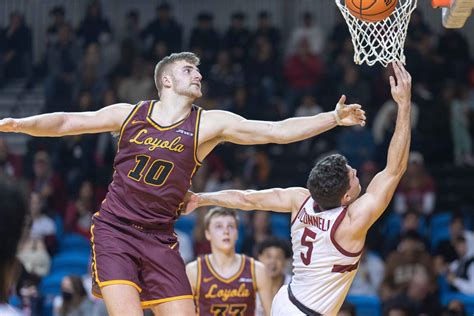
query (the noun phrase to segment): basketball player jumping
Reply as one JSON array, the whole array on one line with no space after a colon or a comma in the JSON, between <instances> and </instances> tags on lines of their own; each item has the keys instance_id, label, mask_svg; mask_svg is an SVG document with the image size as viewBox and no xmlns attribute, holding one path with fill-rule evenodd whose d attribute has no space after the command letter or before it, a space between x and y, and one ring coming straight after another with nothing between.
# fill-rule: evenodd
<instances>
[{"instance_id":1,"label":"basketball player jumping","mask_svg":"<svg viewBox=\"0 0 474 316\"><path fill-rule=\"evenodd\" d=\"M186 214L198 206L213 205L250 210L258 209L292 213L291 237L293 246L293 278L290 284L282 287L275 297L272 306L272 315L336 315L345 298L357 270L361 252L368 230L387 207L402 176L406 170L411 137L410 122L411 94L411 76L399 62L393 64L396 80L390 76L391 93L398 106L398 111L395 130L388 151L387 164L384 170L377 174L368 186L366 193L359 197L361 189L356 171L347 164L346 158L340 155L331 155L318 162L311 172L307 184L307 188L272 189L257 191L228 190L213 193L187 194Z\"/></svg>"},{"instance_id":2,"label":"basketball player jumping","mask_svg":"<svg viewBox=\"0 0 474 316\"><path fill-rule=\"evenodd\" d=\"M304 118L293 118L278 122L250 121L227 111L204 111L192 103L201 96L201 75L198 68L199 58L192 53L184 52L165 57L156 65L154 78L160 101L143 101L133 106L125 103L114 104L95 112L44 114L21 119L7 118L0 120L0 132L17 132L31 135L52 137L104 132L119 132L118 149L114 162L115 173L99 212L92 219L93 291L97 296L104 298L109 315L143 315L142 308L150 308L158 315L192 315L195 311L191 289L185 271L185 265L178 251L177 237L174 233L174 223L180 214L185 194L190 186L192 178L206 156L221 142L230 142L240 144L290 143L312 137L339 125L365 124L365 116L359 105L345 105L345 96L341 97L335 111Z\"/></svg>"},{"instance_id":3,"label":"basketball player jumping","mask_svg":"<svg viewBox=\"0 0 474 316\"><path fill-rule=\"evenodd\" d=\"M235 210L216 207L207 213L204 220L205 226L205 234L211 245L211 254L200 257L186 266L186 271L193 290L198 315L215 316L236 315L234 316L255 315L256 297L258 295L265 311L265 315L269 315L273 296L271 292L271 280L263 264L251 258L235 253L235 246L238 236L238 218Z\"/></svg>"}]
</instances>

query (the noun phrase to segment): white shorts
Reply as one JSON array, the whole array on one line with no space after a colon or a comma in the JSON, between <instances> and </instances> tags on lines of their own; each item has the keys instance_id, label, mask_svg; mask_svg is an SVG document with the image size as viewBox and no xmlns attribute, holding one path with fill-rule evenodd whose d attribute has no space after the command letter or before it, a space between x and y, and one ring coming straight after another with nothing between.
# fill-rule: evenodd
<instances>
[{"instance_id":1,"label":"white shorts","mask_svg":"<svg viewBox=\"0 0 474 316\"><path fill-rule=\"evenodd\" d=\"M300 311L289 299L288 294L288 285L283 285L280 289L275 296L272 303L271 316L305 316L305 314Z\"/></svg>"}]
</instances>

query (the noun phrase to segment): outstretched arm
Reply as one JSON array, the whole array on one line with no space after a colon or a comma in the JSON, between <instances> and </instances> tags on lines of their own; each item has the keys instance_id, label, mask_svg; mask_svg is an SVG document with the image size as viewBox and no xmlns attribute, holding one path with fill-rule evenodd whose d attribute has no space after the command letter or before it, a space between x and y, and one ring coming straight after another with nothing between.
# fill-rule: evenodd
<instances>
[{"instance_id":1,"label":"outstretched arm","mask_svg":"<svg viewBox=\"0 0 474 316\"><path fill-rule=\"evenodd\" d=\"M258 191L254 190L225 190L216 192L204 193L188 193L185 200L186 206L184 213L190 213L196 208L203 206L209 206L213 205L230 208L237 208L243 210L261 210L281 212L291 212L298 209L302 203L309 195L309 190L302 188L294 187L292 188L282 189L278 188L262 190Z\"/></svg>"},{"instance_id":2,"label":"outstretched arm","mask_svg":"<svg viewBox=\"0 0 474 316\"><path fill-rule=\"evenodd\" d=\"M112 132L118 131L133 108L130 104L121 103L108 106L95 112L80 112L74 113L60 112L44 114L23 118L7 118L0 120L0 132L8 132L23 133L35 136L53 137L60 136L84 134L89 133Z\"/></svg>"},{"instance_id":3,"label":"outstretched arm","mask_svg":"<svg viewBox=\"0 0 474 316\"><path fill-rule=\"evenodd\" d=\"M411 136L410 112L411 108L411 75L406 71L401 63L392 63L396 78L396 84L394 78L390 76L390 82L392 95L398 106L398 111L395 129L388 151L387 162L385 169L376 175L369 185L364 195L349 206L349 216L351 220L351 226L354 230L359 232L364 235L374 222L379 218L390 202L398 184L407 167Z\"/></svg>"},{"instance_id":4,"label":"outstretched arm","mask_svg":"<svg viewBox=\"0 0 474 316\"><path fill-rule=\"evenodd\" d=\"M209 125L204 123L203 132L208 136L206 140L217 138L219 143L226 141L238 144L243 144L247 145L272 143L283 144L299 141L315 136L333 128L338 125L342 125L349 126L358 124L365 125L365 113L358 104L345 105L345 96L342 96L337 105L334 111L322 113L315 116L292 118L281 121L275 122L247 120L240 116L226 111L206 111L203 115L203 122L209 122Z\"/></svg>"}]
</instances>

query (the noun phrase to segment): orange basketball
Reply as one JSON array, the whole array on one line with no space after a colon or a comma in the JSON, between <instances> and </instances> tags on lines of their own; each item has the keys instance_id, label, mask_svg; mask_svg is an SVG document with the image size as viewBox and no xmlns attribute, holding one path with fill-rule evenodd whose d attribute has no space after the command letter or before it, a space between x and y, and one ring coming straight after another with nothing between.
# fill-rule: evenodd
<instances>
[{"instance_id":1,"label":"orange basketball","mask_svg":"<svg viewBox=\"0 0 474 316\"><path fill-rule=\"evenodd\" d=\"M352 15L364 21L369 22L377 22L382 20L388 17L392 13L395 8L397 4L398 0L346 0L345 3L346 6Z\"/></svg>"}]
</instances>

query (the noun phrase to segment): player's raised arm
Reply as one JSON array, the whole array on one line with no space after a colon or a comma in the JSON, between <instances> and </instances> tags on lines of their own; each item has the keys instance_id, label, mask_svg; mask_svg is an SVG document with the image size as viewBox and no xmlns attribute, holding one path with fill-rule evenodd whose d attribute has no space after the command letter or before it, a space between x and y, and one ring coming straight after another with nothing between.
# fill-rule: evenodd
<instances>
[{"instance_id":1,"label":"player's raised arm","mask_svg":"<svg viewBox=\"0 0 474 316\"><path fill-rule=\"evenodd\" d=\"M5 118L0 121L0 132L8 132L23 133L35 136L54 137L90 133L111 132L118 131L133 108L132 104L118 103L103 108L97 111L91 112L78 112L72 113L64 112L60 112L44 114L23 118Z\"/></svg>"},{"instance_id":2,"label":"player's raised arm","mask_svg":"<svg viewBox=\"0 0 474 316\"><path fill-rule=\"evenodd\" d=\"M309 191L306 188L294 187L285 189L277 188L262 190L225 190L216 192L202 193L189 193L186 198L186 206L185 213L189 213L197 207L213 205L230 208L237 208L243 210L261 210L281 212L291 212L298 209L302 203L309 195Z\"/></svg>"},{"instance_id":3,"label":"player's raised arm","mask_svg":"<svg viewBox=\"0 0 474 316\"><path fill-rule=\"evenodd\" d=\"M226 141L238 144L247 144L245 145L270 143L285 144L303 140L315 136L333 128L338 125L350 126L359 124L364 126L365 122L365 113L359 104L345 104L345 96L342 96L339 101L334 111L322 113L314 116L293 118L275 122L248 120L238 115L224 111L206 111L203 115L203 120L212 122L213 136L217 137L220 141Z\"/></svg>"},{"instance_id":4,"label":"player's raised arm","mask_svg":"<svg viewBox=\"0 0 474 316\"><path fill-rule=\"evenodd\" d=\"M379 217L387 207L402 176L406 170L408 160L411 136L410 112L411 108L411 75L406 71L401 63L392 63L397 81L392 77L390 77L391 92L394 99L398 105L398 111L395 129L388 151L387 162L385 169L376 175L369 185L365 194L349 206L349 215L351 219L352 227L357 231L364 235L370 227Z\"/></svg>"}]
</instances>

